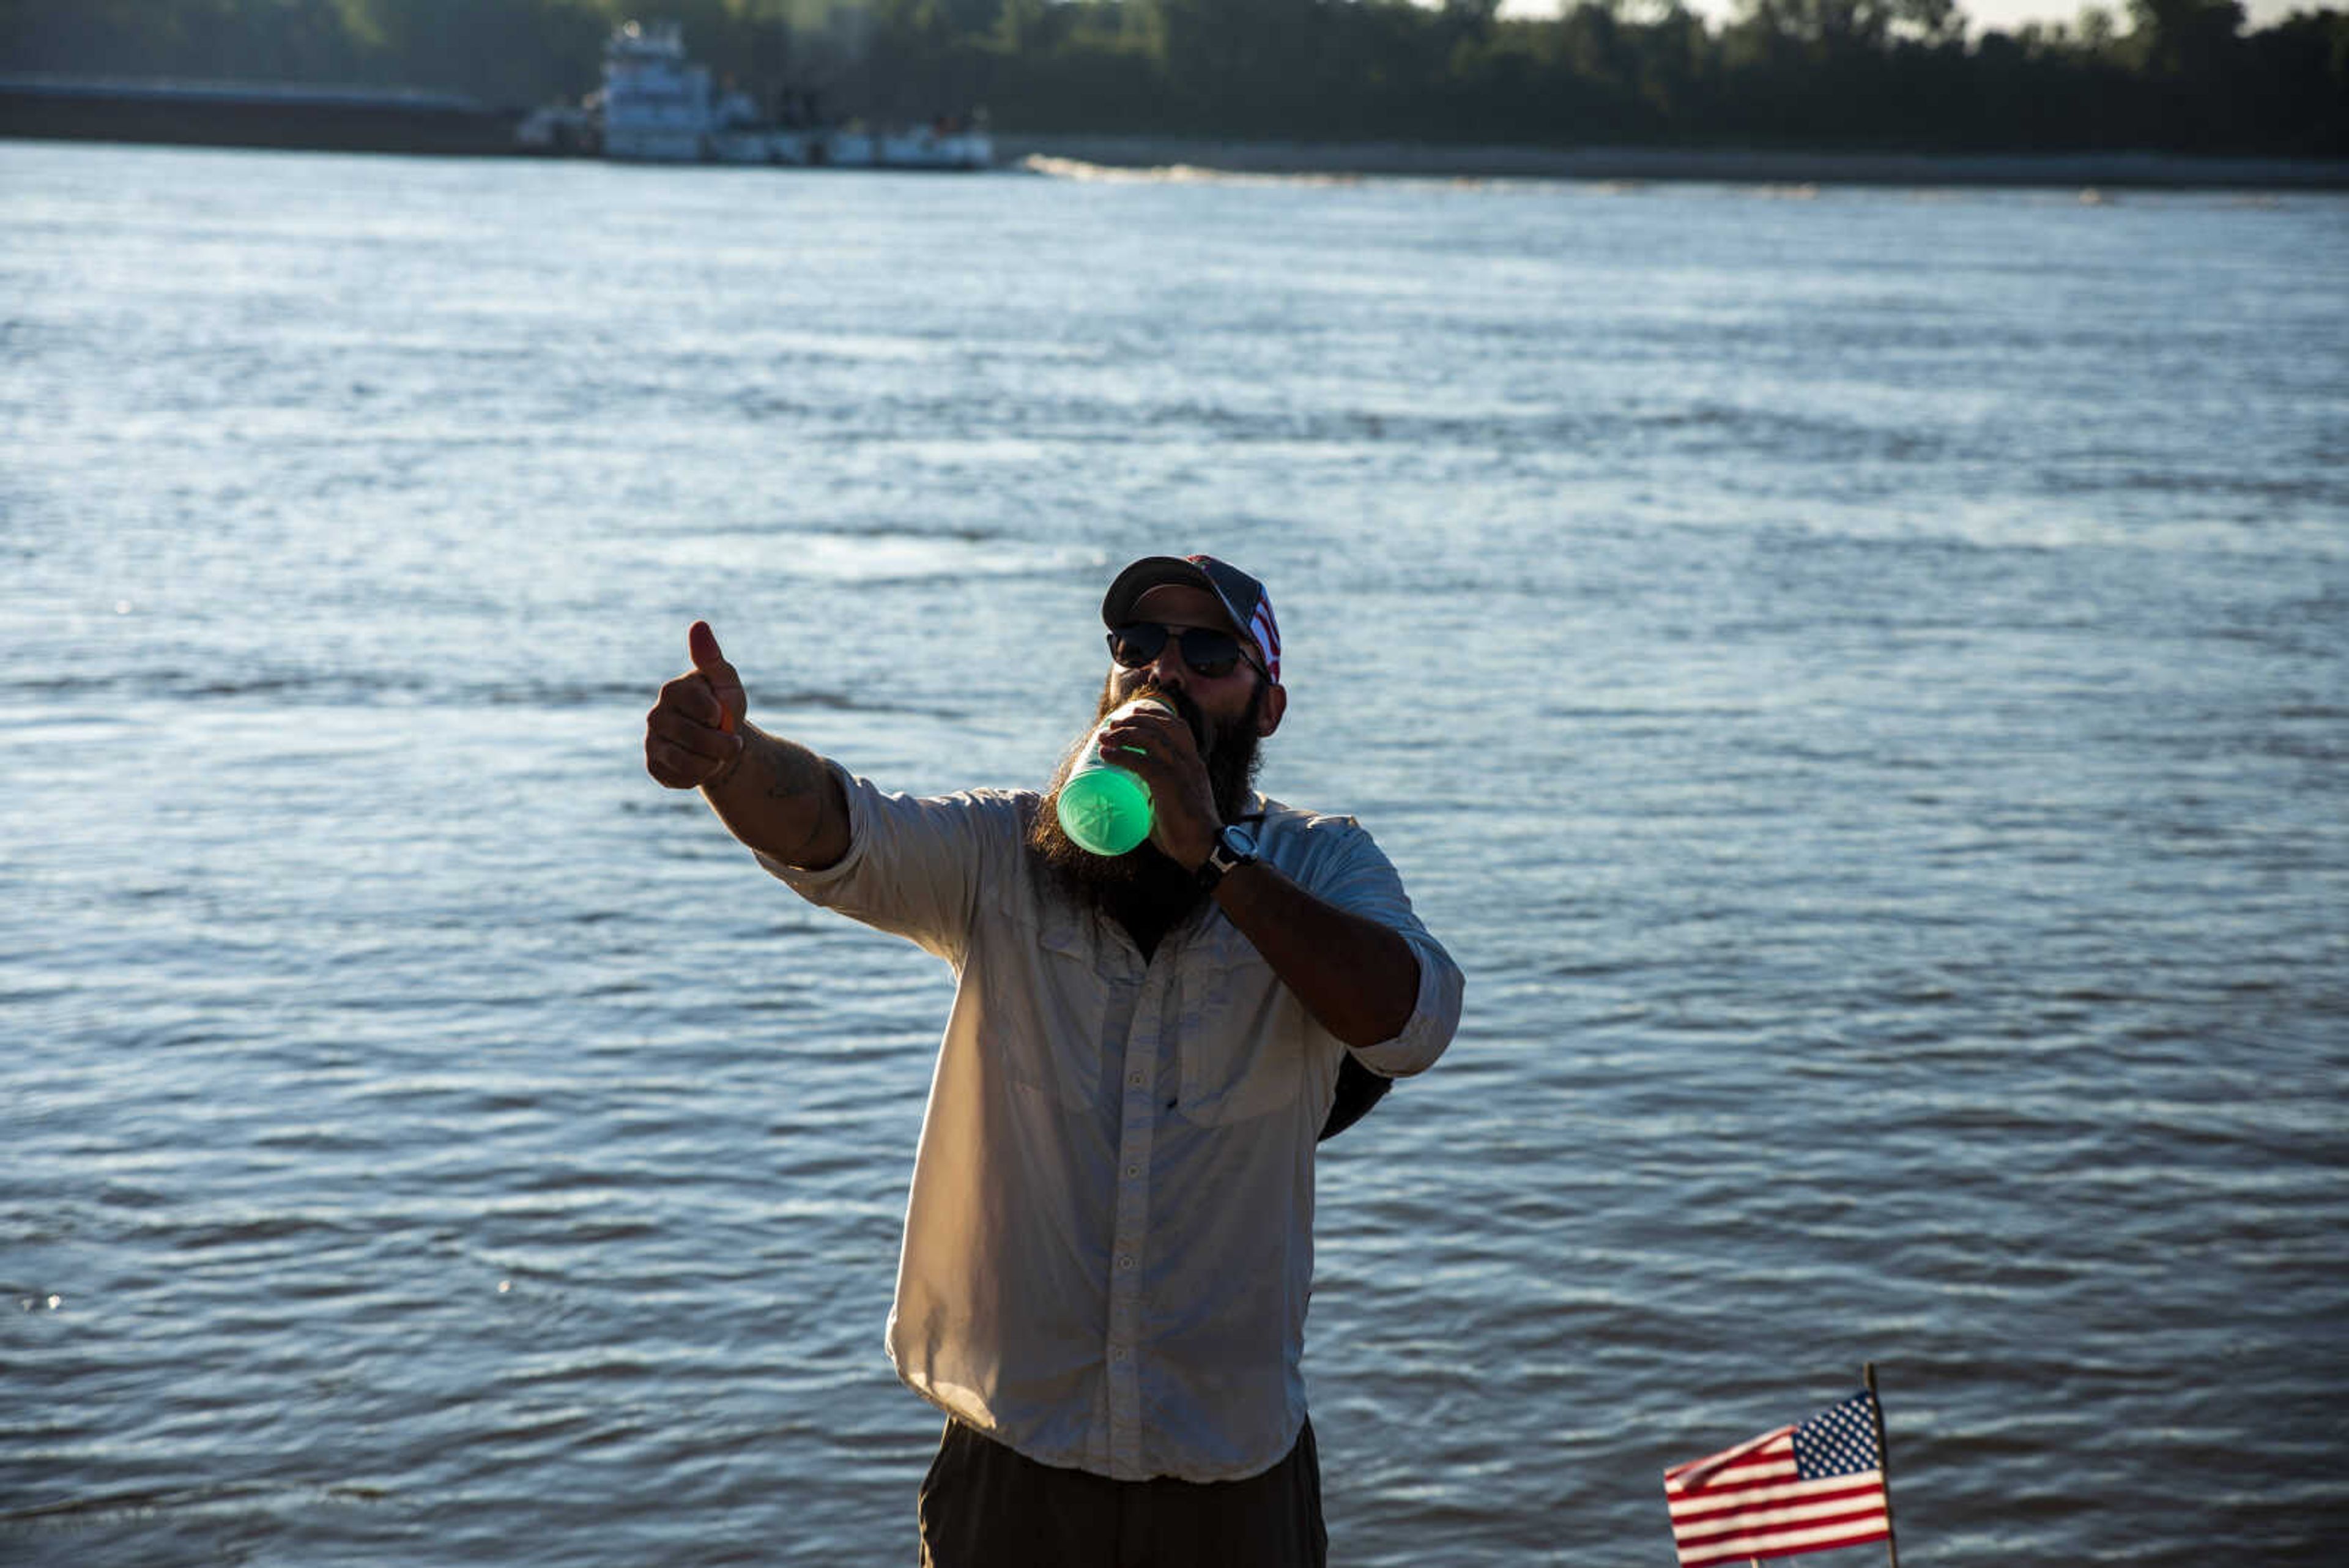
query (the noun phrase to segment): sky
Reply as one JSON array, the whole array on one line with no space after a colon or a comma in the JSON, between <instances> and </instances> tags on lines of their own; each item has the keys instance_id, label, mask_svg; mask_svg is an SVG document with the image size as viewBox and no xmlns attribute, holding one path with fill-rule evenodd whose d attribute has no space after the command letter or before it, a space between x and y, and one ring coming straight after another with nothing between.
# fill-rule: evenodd
<instances>
[{"instance_id":1,"label":"sky","mask_svg":"<svg viewBox=\"0 0 2349 1568\"><path fill-rule=\"evenodd\" d=\"M2012 30L2030 22L2072 22L2083 7L2083 0L1958 0L1960 9L1970 18L1971 35L1992 30ZM2341 0L2243 0L2251 27L2270 26L2294 11L2337 7ZM1558 0L1504 0L1503 16L1554 16L1561 9ZM1687 0L1692 9L1715 22L1728 18L1736 9L1734 0ZM2106 7L2119 16L2126 16L2126 0L2105 0Z\"/></svg>"}]
</instances>

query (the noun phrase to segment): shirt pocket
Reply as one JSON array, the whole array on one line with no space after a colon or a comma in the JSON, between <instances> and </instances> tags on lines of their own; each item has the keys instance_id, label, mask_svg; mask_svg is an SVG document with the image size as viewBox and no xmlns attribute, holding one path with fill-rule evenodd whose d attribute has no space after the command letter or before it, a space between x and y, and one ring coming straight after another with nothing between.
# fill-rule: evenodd
<instances>
[{"instance_id":1,"label":"shirt pocket","mask_svg":"<svg viewBox=\"0 0 2349 1568\"><path fill-rule=\"evenodd\" d=\"M1024 982L990 990L978 1031L987 1060L1010 1082L1072 1110L1091 1110L1097 1093L1108 998L1096 972L1098 957L1071 918L1058 910L1045 910L1041 919L1022 919L1018 909L1002 910L998 927L1009 945L1005 963L988 966L994 971L1022 974Z\"/></svg>"},{"instance_id":2,"label":"shirt pocket","mask_svg":"<svg viewBox=\"0 0 2349 1568\"><path fill-rule=\"evenodd\" d=\"M1293 1105L1305 1087L1308 1052L1314 1027L1296 999L1247 940L1226 925L1205 936L1180 972L1174 1020L1181 1064L1179 1112L1196 1125L1228 1125L1273 1113Z\"/></svg>"}]
</instances>

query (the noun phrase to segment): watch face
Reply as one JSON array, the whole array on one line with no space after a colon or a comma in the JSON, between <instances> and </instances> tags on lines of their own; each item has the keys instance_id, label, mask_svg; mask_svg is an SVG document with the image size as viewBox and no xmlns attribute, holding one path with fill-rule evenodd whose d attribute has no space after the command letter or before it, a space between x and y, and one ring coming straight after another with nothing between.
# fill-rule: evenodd
<instances>
[{"instance_id":1,"label":"watch face","mask_svg":"<svg viewBox=\"0 0 2349 1568\"><path fill-rule=\"evenodd\" d=\"M1226 853L1241 858L1253 857L1257 852L1257 846L1251 835L1242 826L1233 825L1224 827L1218 836L1218 841Z\"/></svg>"}]
</instances>

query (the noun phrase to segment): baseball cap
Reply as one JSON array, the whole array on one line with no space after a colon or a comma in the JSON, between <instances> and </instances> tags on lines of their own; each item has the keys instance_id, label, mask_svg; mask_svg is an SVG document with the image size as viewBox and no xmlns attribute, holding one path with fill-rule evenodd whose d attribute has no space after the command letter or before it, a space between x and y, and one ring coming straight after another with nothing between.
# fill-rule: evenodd
<instances>
[{"instance_id":1,"label":"baseball cap","mask_svg":"<svg viewBox=\"0 0 2349 1568\"><path fill-rule=\"evenodd\" d=\"M1104 625L1113 630L1133 621L1137 601L1151 588L1175 584L1204 589L1215 595L1241 635L1253 643L1271 683L1280 683L1279 638L1272 607L1264 586L1255 577L1215 557L1202 554L1186 556L1154 556L1138 559L1122 570L1107 591L1102 607Z\"/></svg>"}]
</instances>

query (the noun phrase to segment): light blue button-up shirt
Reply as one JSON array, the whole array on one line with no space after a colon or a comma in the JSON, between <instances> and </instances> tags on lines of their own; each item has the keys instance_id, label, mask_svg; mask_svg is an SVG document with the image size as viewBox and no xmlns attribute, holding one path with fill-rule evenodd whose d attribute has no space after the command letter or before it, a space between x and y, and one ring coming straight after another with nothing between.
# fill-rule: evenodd
<instances>
[{"instance_id":1,"label":"light blue button-up shirt","mask_svg":"<svg viewBox=\"0 0 2349 1568\"><path fill-rule=\"evenodd\" d=\"M762 856L760 862L811 901L910 940L955 966L957 992L942 1042L916 1161L887 1347L903 1381L950 1414L1038 1461L1124 1479L1234 1480L1264 1471L1288 1454L1307 1414L1300 1359L1311 1281L1314 1154L1346 1047L1319 1024L1213 902L1168 933L1147 961L1120 924L1071 902L1038 867L1023 844L1036 794L981 791L931 799L894 795L841 772L852 819L850 849L834 867L809 872ZM1365 1066L1391 1077L1423 1071L1449 1044L1461 1012L1463 975L1414 915L1393 867L1353 819L1300 812L1258 797L1260 856L1320 899L1396 930L1419 960L1419 989L1411 1019L1397 1037L1355 1052Z\"/></svg>"}]
</instances>

